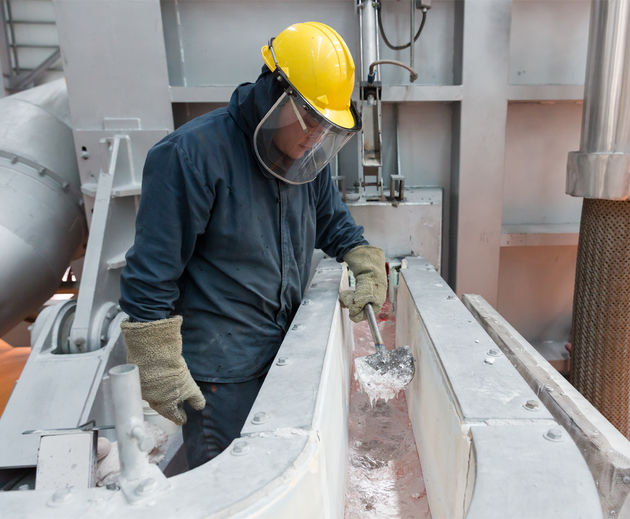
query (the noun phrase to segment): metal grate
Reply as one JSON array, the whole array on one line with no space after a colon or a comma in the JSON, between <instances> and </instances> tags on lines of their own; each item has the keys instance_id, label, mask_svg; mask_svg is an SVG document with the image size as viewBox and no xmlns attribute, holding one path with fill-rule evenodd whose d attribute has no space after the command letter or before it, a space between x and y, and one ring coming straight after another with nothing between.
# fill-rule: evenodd
<instances>
[{"instance_id":1,"label":"metal grate","mask_svg":"<svg viewBox=\"0 0 630 519\"><path fill-rule=\"evenodd\" d=\"M579 241L573 315L571 374L572 384L611 422L630 440L630 201L584 199Z\"/></svg>"}]
</instances>

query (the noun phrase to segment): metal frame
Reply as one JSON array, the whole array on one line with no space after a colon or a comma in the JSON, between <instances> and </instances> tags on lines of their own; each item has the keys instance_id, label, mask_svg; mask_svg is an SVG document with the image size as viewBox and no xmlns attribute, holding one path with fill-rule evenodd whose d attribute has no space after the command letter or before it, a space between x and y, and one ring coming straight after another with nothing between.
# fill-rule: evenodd
<instances>
[{"instance_id":1,"label":"metal frame","mask_svg":"<svg viewBox=\"0 0 630 519\"><path fill-rule=\"evenodd\" d=\"M26 21L13 19L11 9L11 0L1 0L0 5L0 67L2 71L2 78L0 86L4 89L4 93L14 93L30 87L35 82L53 65L61 58L61 52L59 46L55 45L33 44L19 44L16 39L14 25L18 23L23 24L50 25L55 23L50 21ZM29 70L21 70L17 49L25 47L42 49L47 48L53 49L50 55L34 68Z\"/></svg>"}]
</instances>

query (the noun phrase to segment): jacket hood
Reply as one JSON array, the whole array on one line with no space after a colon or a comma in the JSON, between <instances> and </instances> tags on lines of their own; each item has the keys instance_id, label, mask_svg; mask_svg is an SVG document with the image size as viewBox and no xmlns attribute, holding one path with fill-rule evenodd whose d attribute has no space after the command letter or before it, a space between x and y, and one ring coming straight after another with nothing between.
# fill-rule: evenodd
<instances>
[{"instance_id":1,"label":"jacket hood","mask_svg":"<svg viewBox=\"0 0 630 519\"><path fill-rule=\"evenodd\" d=\"M284 92L267 67L263 66L261 73L255 83L242 83L236 88L231 97L228 107L228 112L235 121L238 127L249 137L253 137L254 132L258 124Z\"/></svg>"}]
</instances>

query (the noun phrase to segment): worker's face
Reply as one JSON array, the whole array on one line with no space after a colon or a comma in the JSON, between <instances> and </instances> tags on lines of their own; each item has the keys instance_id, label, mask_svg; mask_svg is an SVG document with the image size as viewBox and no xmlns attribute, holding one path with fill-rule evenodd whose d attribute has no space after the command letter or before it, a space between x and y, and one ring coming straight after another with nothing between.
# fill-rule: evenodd
<instances>
[{"instance_id":1,"label":"worker's face","mask_svg":"<svg viewBox=\"0 0 630 519\"><path fill-rule=\"evenodd\" d=\"M311 149L320 139L324 130L306 111L290 101L283 105L278 120L278 126L273 138L274 143L279 150L291 159L297 160L303 157L305 153Z\"/></svg>"}]
</instances>

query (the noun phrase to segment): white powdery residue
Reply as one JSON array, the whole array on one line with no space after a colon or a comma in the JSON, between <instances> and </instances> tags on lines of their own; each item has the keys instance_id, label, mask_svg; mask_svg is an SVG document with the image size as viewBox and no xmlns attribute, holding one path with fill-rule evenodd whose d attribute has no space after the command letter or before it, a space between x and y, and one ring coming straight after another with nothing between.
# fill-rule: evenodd
<instances>
[{"instance_id":1,"label":"white powdery residue","mask_svg":"<svg viewBox=\"0 0 630 519\"><path fill-rule=\"evenodd\" d=\"M248 436L254 437L265 438L291 438L297 436L304 436L310 434L309 431L299 428L295 428L286 427L282 428L278 428L271 431L266 431L252 434Z\"/></svg>"},{"instance_id":2,"label":"white powdery residue","mask_svg":"<svg viewBox=\"0 0 630 519\"><path fill-rule=\"evenodd\" d=\"M372 407L376 401L380 399L386 402L395 397L405 386L406 380L400 376L400 374L393 370L384 374L380 373L369 365L364 357L355 358L354 378L359 382L359 386L362 391L367 394L370 400Z\"/></svg>"}]
</instances>

